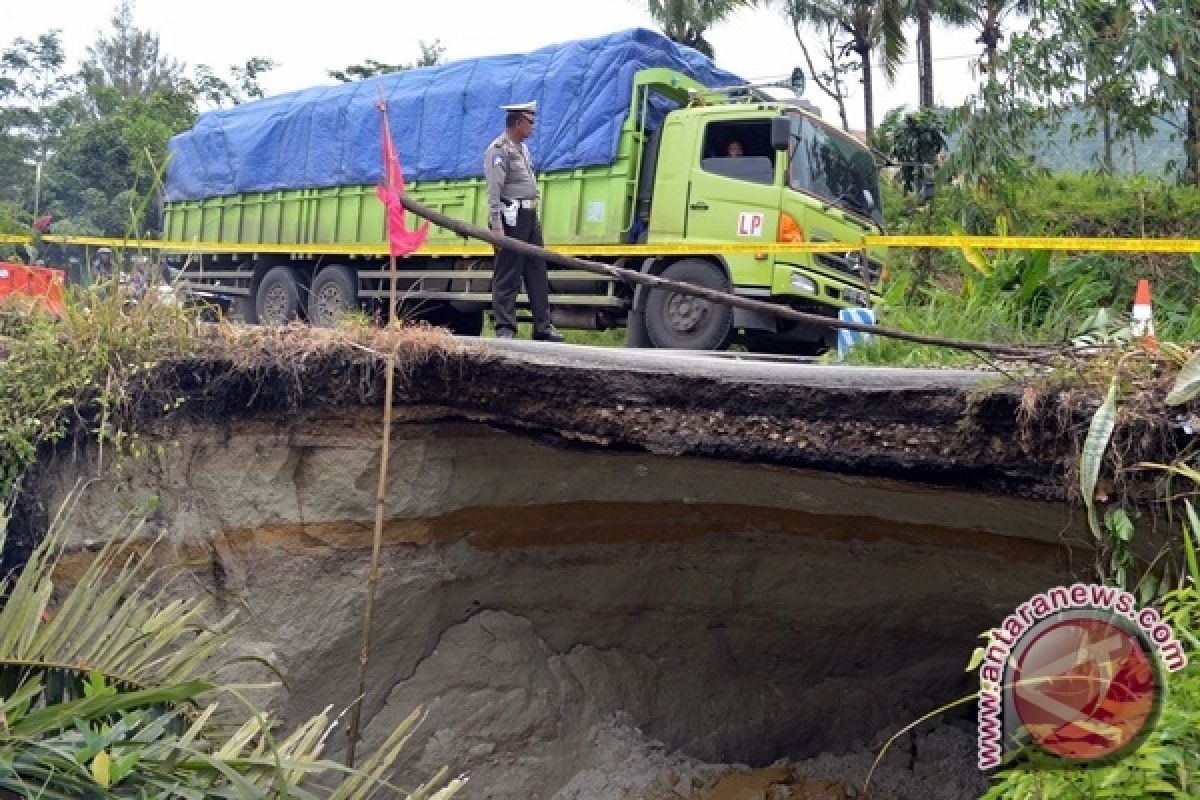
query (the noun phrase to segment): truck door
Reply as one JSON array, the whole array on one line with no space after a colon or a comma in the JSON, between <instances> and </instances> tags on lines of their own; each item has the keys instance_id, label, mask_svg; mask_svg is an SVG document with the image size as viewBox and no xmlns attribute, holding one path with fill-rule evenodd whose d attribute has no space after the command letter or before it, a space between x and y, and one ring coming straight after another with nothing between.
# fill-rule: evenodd
<instances>
[{"instance_id":1,"label":"truck door","mask_svg":"<svg viewBox=\"0 0 1200 800\"><path fill-rule=\"evenodd\" d=\"M782 157L770 144L770 119L710 121L706 124L697 161L693 166L687 201L685 236L690 243L706 242L743 244L772 243L776 240L782 189L782 164L776 162ZM772 259L756 259L752 252L727 257L734 286L770 287Z\"/></svg>"},{"instance_id":2,"label":"truck door","mask_svg":"<svg viewBox=\"0 0 1200 800\"><path fill-rule=\"evenodd\" d=\"M679 115L673 114L667 117L661 132L661 140L653 187L653 197L650 211L649 236L651 241L669 241L683 237L686 225L686 200L690 175L696 144L694 137L688 135L692 127L684 123Z\"/></svg>"}]
</instances>

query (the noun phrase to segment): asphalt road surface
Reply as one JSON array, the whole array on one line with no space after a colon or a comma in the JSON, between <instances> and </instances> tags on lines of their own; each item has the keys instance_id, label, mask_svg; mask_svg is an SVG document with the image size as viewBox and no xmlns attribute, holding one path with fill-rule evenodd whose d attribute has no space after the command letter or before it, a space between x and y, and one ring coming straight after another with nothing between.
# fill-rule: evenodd
<instances>
[{"instance_id":1,"label":"asphalt road surface","mask_svg":"<svg viewBox=\"0 0 1200 800\"><path fill-rule=\"evenodd\" d=\"M531 363L565 367L681 374L733 381L861 390L964 389L1006 382L1008 376L992 370L940 369L848 366L815 363L815 359L730 352L616 348L552 343L528 340L462 337L466 341L505 357Z\"/></svg>"}]
</instances>

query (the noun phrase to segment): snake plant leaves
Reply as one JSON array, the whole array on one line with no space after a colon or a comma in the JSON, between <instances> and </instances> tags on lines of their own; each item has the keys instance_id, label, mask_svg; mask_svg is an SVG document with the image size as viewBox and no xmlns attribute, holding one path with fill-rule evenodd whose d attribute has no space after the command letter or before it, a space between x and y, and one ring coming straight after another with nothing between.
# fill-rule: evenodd
<instances>
[{"instance_id":1,"label":"snake plant leaves","mask_svg":"<svg viewBox=\"0 0 1200 800\"><path fill-rule=\"evenodd\" d=\"M1093 417L1082 450L1080 466L1080 487L1088 517L1089 526L1096 539L1103 539L1103 530L1096 514L1094 503L1094 493L1105 452L1114 429L1117 413L1117 381L1114 376L1103 402Z\"/></svg>"},{"instance_id":2,"label":"snake plant leaves","mask_svg":"<svg viewBox=\"0 0 1200 800\"><path fill-rule=\"evenodd\" d=\"M1169 405L1180 405L1195 399L1200 393L1200 352L1190 358L1179 372L1174 385L1164 401Z\"/></svg>"}]
</instances>

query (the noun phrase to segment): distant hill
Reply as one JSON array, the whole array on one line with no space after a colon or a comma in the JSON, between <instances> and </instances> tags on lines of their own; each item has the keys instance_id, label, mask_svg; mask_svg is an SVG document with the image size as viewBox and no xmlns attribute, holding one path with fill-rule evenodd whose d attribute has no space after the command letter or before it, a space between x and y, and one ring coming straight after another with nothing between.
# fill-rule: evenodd
<instances>
[{"instance_id":1,"label":"distant hill","mask_svg":"<svg viewBox=\"0 0 1200 800\"><path fill-rule=\"evenodd\" d=\"M1052 172L1080 174L1099 170L1102 162L1103 142L1101 132L1087 133L1088 117L1083 111L1076 110L1065 113L1057 127L1046 127L1042 138L1043 146L1036 156L1037 162ZM1185 157L1182 138L1176 134L1180 129L1161 119L1155 121L1155 130L1150 136L1143 138L1125 139L1114 142L1114 165L1116 174L1123 176L1140 175L1151 177L1175 177L1180 173ZM957 135L952 133L947 139L948 146L952 151L956 145ZM1183 112L1174 112L1173 117L1182 126ZM1072 125L1078 126L1081 132L1077 138L1073 136Z\"/></svg>"},{"instance_id":2,"label":"distant hill","mask_svg":"<svg viewBox=\"0 0 1200 800\"><path fill-rule=\"evenodd\" d=\"M1177 129L1164 120L1156 120L1154 133L1145 139L1121 140L1114 143L1114 165L1118 174L1125 175L1139 174L1154 177L1178 174L1184 159L1182 138L1171 139ZM1085 112L1077 111L1067 112L1057 130L1048 130L1043 149L1038 155L1038 162L1052 171L1077 173L1098 170L1102 162L1103 142L1101 133L1085 134L1073 140L1072 125L1076 125L1082 130L1086 130L1088 120ZM1174 112L1174 119L1182 126L1182 113Z\"/></svg>"}]
</instances>

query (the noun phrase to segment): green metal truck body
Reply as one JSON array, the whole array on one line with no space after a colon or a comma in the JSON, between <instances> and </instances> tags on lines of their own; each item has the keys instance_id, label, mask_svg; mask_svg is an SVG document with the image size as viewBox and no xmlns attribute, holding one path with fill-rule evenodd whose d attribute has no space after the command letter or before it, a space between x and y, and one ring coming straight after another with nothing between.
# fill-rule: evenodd
<instances>
[{"instance_id":1,"label":"green metal truck body","mask_svg":"<svg viewBox=\"0 0 1200 800\"><path fill-rule=\"evenodd\" d=\"M862 235L881 231L877 171L871 155L858 142L803 111L747 91L736 97L720 96L681 74L662 68L639 71L615 161L609 165L541 174L541 222L547 247L830 316L840 308L866 304L881 278L884 252L862 256ZM244 252L191 254L184 274L191 288L233 297L245 318L277 323L300 315L322 325L349 308L380 309L388 290L384 208L371 185L240 194L167 204L163 232L168 240L244 246ZM576 328L628 327L630 345L713 349L740 339L758 350L795 351L818 349L832 337L828 327L790 324L770 315L719 307L660 290L645 292L596 274L551 268L552 309L557 325ZM490 298L491 251L435 226L424 249L399 261L404 313L426 317L465 333L478 333ZM487 199L483 179L411 182L406 191L417 200L449 216L486 227ZM754 252L752 245L789 241L845 243L844 253ZM646 123L651 95L667 98L675 107L655 129ZM727 157L726 146L737 139L746 155ZM788 120L786 140L780 141L781 119Z\"/></svg>"}]
</instances>

